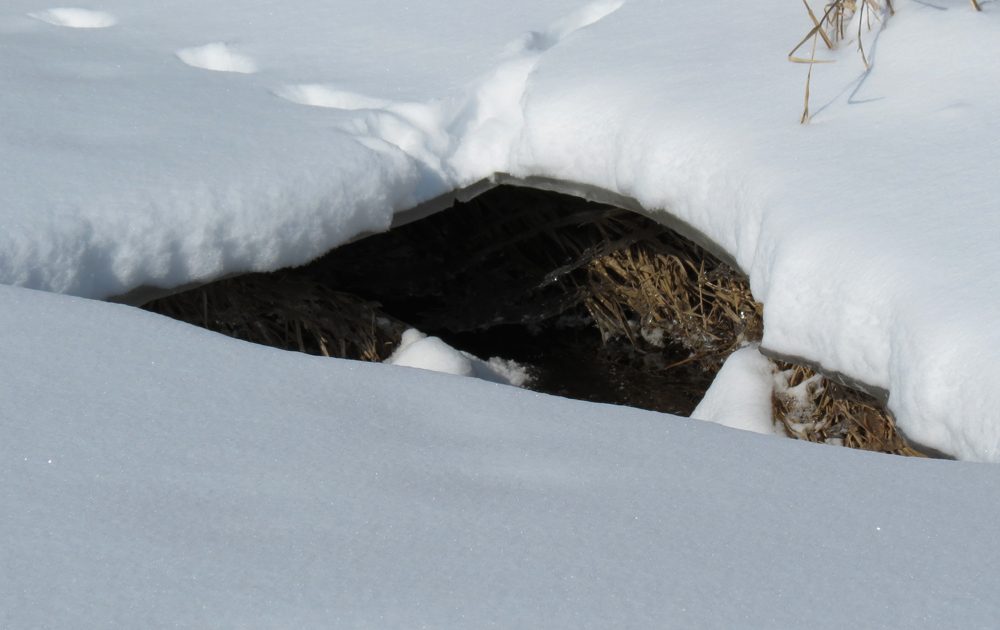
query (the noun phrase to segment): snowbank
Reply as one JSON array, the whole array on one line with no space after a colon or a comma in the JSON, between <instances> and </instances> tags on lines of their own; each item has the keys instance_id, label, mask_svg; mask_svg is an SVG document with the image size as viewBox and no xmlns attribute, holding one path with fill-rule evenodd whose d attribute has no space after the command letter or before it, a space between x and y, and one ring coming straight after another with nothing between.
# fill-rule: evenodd
<instances>
[{"instance_id":1,"label":"snowbank","mask_svg":"<svg viewBox=\"0 0 1000 630\"><path fill-rule=\"evenodd\" d=\"M905 628L989 627L997 617L1000 554L993 526L1000 518L995 468L977 464L907 459L778 439L633 409L570 401L474 379L303 355L243 343L129 307L0 286L4 360L0 361L0 608L5 628L266 627L607 628Z\"/></svg>"},{"instance_id":2,"label":"snowbank","mask_svg":"<svg viewBox=\"0 0 1000 630\"><path fill-rule=\"evenodd\" d=\"M189 0L161 3L109 0L96 12L61 13L34 0L13 0L0 9L0 79L11 88L0 92L0 283L102 299L145 285L170 287L245 271L299 264L363 232L388 228L394 214L499 173L574 182L637 201L647 211L677 218L730 255L750 276L755 295L766 304L764 353L802 359L886 393L900 429L915 441L967 460L1000 461L1000 388L993 368L1000 353L1000 331L996 328L1000 181L1000 124L995 77L1000 70L996 7L975 13L964 0L898 0L895 14L869 36L870 73L848 43L813 73L811 126L797 126L805 69L785 57L813 24L796 3L665 3L652 0L410 4L395 2L334 5L316 0L285 2L280 8L235 0L207 5Z\"/></svg>"}]
</instances>

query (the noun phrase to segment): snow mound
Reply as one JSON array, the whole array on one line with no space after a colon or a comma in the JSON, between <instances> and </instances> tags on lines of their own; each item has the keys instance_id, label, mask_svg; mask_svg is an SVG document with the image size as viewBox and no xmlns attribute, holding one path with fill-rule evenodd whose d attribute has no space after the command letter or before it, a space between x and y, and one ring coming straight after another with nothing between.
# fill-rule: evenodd
<instances>
[{"instance_id":1,"label":"snow mound","mask_svg":"<svg viewBox=\"0 0 1000 630\"><path fill-rule=\"evenodd\" d=\"M55 25L73 28L105 28L117 24L117 19L109 13L79 8L54 8L43 11L28 13L30 17Z\"/></svg>"},{"instance_id":2,"label":"snow mound","mask_svg":"<svg viewBox=\"0 0 1000 630\"><path fill-rule=\"evenodd\" d=\"M233 50L224 43L213 43L202 46L182 49L176 52L177 57L189 66L214 71L250 74L257 72L257 66L253 59Z\"/></svg>"},{"instance_id":3,"label":"snow mound","mask_svg":"<svg viewBox=\"0 0 1000 630\"><path fill-rule=\"evenodd\" d=\"M774 381L772 365L754 346L738 350L728 357L703 399L692 413L691 417L742 430L771 435L785 435L773 424L772 395Z\"/></svg>"},{"instance_id":4,"label":"snow mound","mask_svg":"<svg viewBox=\"0 0 1000 630\"><path fill-rule=\"evenodd\" d=\"M415 329L409 329L403 335L400 347L396 351L385 363L407 367L411 367L460 376L473 376L474 372L470 359L461 352L453 348L437 337L429 337L425 334Z\"/></svg>"},{"instance_id":5,"label":"snow mound","mask_svg":"<svg viewBox=\"0 0 1000 630\"><path fill-rule=\"evenodd\" d=\"M466 352L455 349L437 337L430 337L420 331L411 328L404 332L399 348L384 362L397 366L410 367L460 376L473 377L491 382L522 387L530 381L530 377L526 369L515 362L496 357L484 361Z\"/></svg>"}]
</instances>

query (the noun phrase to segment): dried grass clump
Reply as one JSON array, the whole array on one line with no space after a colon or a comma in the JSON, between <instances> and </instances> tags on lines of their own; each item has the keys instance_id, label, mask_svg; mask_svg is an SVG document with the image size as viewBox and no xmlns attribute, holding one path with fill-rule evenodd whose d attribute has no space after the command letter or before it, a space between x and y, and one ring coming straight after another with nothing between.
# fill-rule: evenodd
<instances>
[{"instance_id":1,"label":"dried grass clump","mask_svg":"<svg viewBox=\"0 0 1000 630\"><path fill-rule=\"evenodd\" d=\"M806 367L782 362L774 362L777 372L772 400L775 423L781 423L788 436L812 442L840 445L858 449L909 456L925 456L907 445L897 431L893 421L879 401L860 391L838 384Z\"/></svg>"},{"instance_id":2,"label":"dried grass clump","mask_svg":"<svg viewBox=\"0 0 1000 630\"><path fill-rule=\"evenodd\" d=\"M747 280L696 245L676 239L648 238L594 260L589 265L592 295L584 302L605 337L627 336L635 344L637 333L646 339L658 339L662 333L682 345L692 355L680 363L697 362L705 371L716 372L729 354L748 343L759 341L762 333L762 305L754 301ZM638 317L638 331L633 322ZM681 365L676 363L664 369Z\"/></svg>"},{"instance_id":3,"label":"dried grass clump","mask_svg":"<svg viewBox=\"0 0 1000 630\"><path fill-rule=\"evenodd\" d=\"M846 28L855 15L860 13L856 38L866 70L871 68L863 47L862 36L864 28L871 29L873 17L877 23L882 24L882 14L887 10L889 15L895 13L890 0L885 0L885 8L876 0L834 0L826 5L822 18L818 19L810 7L807 0L803 0L814 26L798 45L789 53L788 58L790 62L809 64L806 84L804 110L799 123L808 123L810 119L809 112L809 99L812 67L816 64L834 62L834 60L817 60L815 56L818 42L821 38L828 49L834 49L839 42L848 36ZM812 38L812 48L809 58L796 57L795 53L807 43ZM976 0L972 0L974 6L978 8Z\"/></svg>"},{"instance_id":4,"label":"dried grass clump","mask_svg":"<svg viewBox=\"0 0 1000 630\"><path fill-rule=\"evenodd\" d=\"M605 338L626 337L635 345L641 345L640 337L648 341L661 335L683 345L691 357L660 369L667 370L689 361L714 374L731 353L747 344L761 341L763 327L762 306L753 299L747 279L701 248L670 233L646 237L589 262L589 296L584 302ZM773 398L774 421L792 438L899 455L923 456L905 443L882 404L869 395L826 378L807 367L774 361L776 374Z\"/></svg>"},{"instance_id":5,"label":"dried grass clump","mask_svg":"<svg viewBox=\"0 0 1000 630\"><path fill-rule=\"evenodd\" d=\"M381 361L388 357L400 340L405 324L379 311L375 305L350 294L334 291L308 279L283 273L253 274L219 281L148 303L142 308L236 338L264 345L316 355L368 361Z\"/></svg>"}]
</instances>

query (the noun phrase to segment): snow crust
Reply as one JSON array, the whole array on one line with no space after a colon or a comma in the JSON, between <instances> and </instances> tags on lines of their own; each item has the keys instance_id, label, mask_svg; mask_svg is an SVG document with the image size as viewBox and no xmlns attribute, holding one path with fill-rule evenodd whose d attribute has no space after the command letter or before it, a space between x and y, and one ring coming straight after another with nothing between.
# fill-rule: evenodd
<instances>
[{"instance_id":1,"label":"snow crust","mask_svg":"<svg viewBox=\"0 0 1000 630\"><path fill-rule=\"evenodd\" d=\"M390 1L345 5L296 0L278 6L235 0L215 3L107 1L100 12L120 21L114 28L58 28L28 16L54 16L71 26L101 22L25 0L10 0L0 10L0 80L11 89L0 91L0 283L95 298L119 295L141 285L171 287L240 272L299 264L361 233L386 229L396 213L498 173L575 182L637 200L647 211L669 213L707 236L748 271L755 296L766 304L763 352L803 360L889 393L889 407L909 439L967 460L1000 461L997 304L1000 178L1000 114L995 107L1000 59L996 6L975 13L964 0L894 2L896 13L866 36L869 73L851 42L825 55L837 61L814 69L811 126L797 126L806 67L787 62L788 51L813 26L804 8L794 3L665 3L654 0L412 4Z\"/></svg>"},{"instance_id":2,"label":"snow crust","mask_svg":"<svg viewBox=\"0 0 1000 630\"><path fill-rule=\"evenodd\" d=\"M996 468L986 465L899 458L761 436L701 422L631 409L561 399L469 378L298 354L247 344L129 307L10 287L0 287L4 361L0 361L0 617L7 628L95 629L116 627L445 628L882 628L990 627L997 617L1000 554L993 526L1000 517Z\"/></svg>"}]
</instances>

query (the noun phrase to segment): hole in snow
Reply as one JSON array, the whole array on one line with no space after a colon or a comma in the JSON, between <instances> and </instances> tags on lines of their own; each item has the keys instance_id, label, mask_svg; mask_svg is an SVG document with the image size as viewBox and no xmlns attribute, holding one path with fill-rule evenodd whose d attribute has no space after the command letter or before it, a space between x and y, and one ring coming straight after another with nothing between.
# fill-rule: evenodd
<instances>
[{"instance_id":1,"label":"hole in snow","mask_svg":"<svg viewBox=\"0 0 1000 630\"><path fill-rule=\"evenodd\" d=\"M224 43L213 43L202 46L177 50L176 55L181 61L190 66L197 68L215 71L241 73L248 74L257 72L257 66L253 59L235 51Z\"/></svg>"},{"instance_id":2,"label":"hole in snow","mask_svg":"<svg viewBox=\"0 0 1000 630\"><path fill-rule=\"evenodd\" d=\"M75 28L105 28L117 24L117 19L109 13L78 8L53 8L40 12L28 13L28 16L54 25Z\"/></svg>"},{"instance_id":3,"label":"hole in snow","mask_svg":"<svg viewBox=\"0 0 1000 630\"><path fill-rule=\"evenodd\" d=\"M502 186L433 216L340 247L304 267L225 280L147 304L145 308L249 341L326 356L390 362L529 387L537 391L589 401L618 404L689 416L728 356L738 349L760 341L763 307L754 301L746 279L703 249L656 222L628 211L550 192ZM911 455L878 402L796 366L774 363L773 421L780 431L801 439Z\"/></svg>"}]
</instances>

